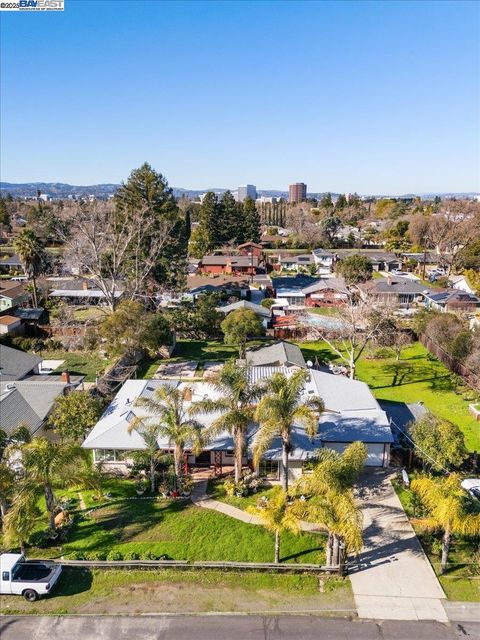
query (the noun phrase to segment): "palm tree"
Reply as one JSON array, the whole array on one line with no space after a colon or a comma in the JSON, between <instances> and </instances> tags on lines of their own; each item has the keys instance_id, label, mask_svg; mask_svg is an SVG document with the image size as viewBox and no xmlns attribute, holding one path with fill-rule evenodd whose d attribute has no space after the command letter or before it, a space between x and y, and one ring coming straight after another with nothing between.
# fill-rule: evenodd
<instances>
[{"instance_id":1,"label":"palm tree","mask_svg":"<svg viewBox=\"0 0 480 640\"><path fill-rule=\"evenodd\" d=\"M45 505L49 515L49 525L51 529L55 529L55 515L56 501L54 491L55 487L65 485L71 478L72 463L80 454L80 447L62 442L55 442L43 437L39 437L26 444L21 448L22 460L25 471L25 478L22 490L27 495L38 496L42 491L45 499Z\"/></svg>"},{"instance_id":2,"label":"palm tree","mask_svg":"<svg viewBox=\"0 0 480 640\"><path fill-rule=\"evenodd\" d=\"M313 438L317 435L319 414L323 411L324 407L323 401L318 396L303 397L304 387L309 375L306 370L298 370L290 378L281 373L274 374L266 384L266 395L262 398L255 412L255 418L259 423L259 429L255 437L253 449L254 453L254 462L257 467L263 453L267 450L273 439L279 436L282 443L282 486L284 491L288 491L288 481L289 455L292 448L292 431L295 423L300 423L305 429L309 437Z\"/></svg>"},{"instance_id":3,"label":"palm tree","mask_svg":"<svg viewBox=\"0 0 480 640\"><path fill-rule=\"evenodd\" d=\"M192 415L215 413L221 413L205 431L205 438L210 439L225 431L233 435L234 447L235 482L239 482L241 478L242 466L242 457L244 452L248 429L254 418L255 404L262 395L262 387L250 383L248 368L244 366L238 366L233 359L224 364L222 370L208 382L220 396L217 400L207 399L195 402L192 406L190 411Z\"/></svg>"},{"instance_id":4,"label":"palm tree","mask_svg":"<svg viewBox=\"0 0 480 640\"><path fill-rule=\"evenodd\" d=\"M9 504L13 496L16 485L16 479L15 474L8 464L3 461L0 464L0 514L2 521L7 512Z\"/></svg>"},{"instance_id":5,"label":"palm tree","mask_svg":"<svg viewBox=\"0 0 480 640\"><path fill-rule=\"evenodd\" d=\"M4 542L7 546L12 547L18 544L22 555L25 555L25 543L33 532L36 526L36 522L41 513L37 503L37 499L34 493L20 491L15 500L11 508L6 515L3 522Z\"/></svg>"},{"instance_id":6,"label":"palm tree","mask_svg":"<svg viewBox=\"0 0 480 640\"><path fill-rule=\"evenodd\" d=\"M45 254L43 246L33 230L24 228L13 242L13 248L18 255L23 265L24 272L28 279L32 281L33 293L33 301L34 307L38 307L38 297L36 279L40 272L45 261Z\"/></svg>"},{"instance_id":7,"label":"palm tree","mask_svg":"<svg viewBox=\"0 0 480 640\"><path fill-rule=\"evenodd\" d=\"M342 454L329 449L323 449L318 452L317 461L311 474L302 476L295 485L295 494L307 496L307 500L296 502L295 511L300 518L316 523L328 530L328 539L326 553L327 566L340 566L349 552L360 552L362 545L362 515L355 503L353 492L351 488L362 470L367 456L367 449L365 443L355 442L346 448Z\"/></svg>"},{"instance_id":8,"label":"palm tree","mask_svg":"<svg viewBox=\"0 0 480 640\"><path fill-rule=\"evenodd\" d=\"M443 478L433 478L429 476L424 476L412 481L411 488L419 496L429 513L429 517L416 521L416 523L428 530L443 532L441 562L441 574L447 571L448 556L453 535L480 535L480 513L471 513L468 509L466 496L460 485L461 477L457 474L451 474Z\"/></svg>"},{"instance_id":9,"label":"palm tree","mask_svg":"<svg viewBox=\"0 0 480 640\"><path fill-rule=\"evenodd\" d=\"M295 513L293 506L289 504L289 500L286 492L280 487L276 486L268 500L264 500L262 504L256 507L250 507L246 510L261 519L265 527L274 534L275 538L274 555L274 563L280 563L280 536L283 532L288 530L296 534L299 532L299 520Z\"/></svg>"},{"instance_id":10,"label":"palm tree","mask_svg":"<svg viewBox=\"0 0 480 640\"><path fill-rule=\"evenodd\" d=\"M189 443L196 454L200 451L203 443L202 432L202 425L189 417L186 399L189 389L181 390L170 385L166 385L155 389L152 398L139 398L136 404L145 408L148 413L148 417L136 417L129 426L129 432L135 430L141 435L145 442L147 450L150 456L150 469L151 491L155 492L155 469L159 438L166 438L174 451L174 461L175 473L178 485L181 485L182 464L186 447Z\"/></svg>"}]
</instances>

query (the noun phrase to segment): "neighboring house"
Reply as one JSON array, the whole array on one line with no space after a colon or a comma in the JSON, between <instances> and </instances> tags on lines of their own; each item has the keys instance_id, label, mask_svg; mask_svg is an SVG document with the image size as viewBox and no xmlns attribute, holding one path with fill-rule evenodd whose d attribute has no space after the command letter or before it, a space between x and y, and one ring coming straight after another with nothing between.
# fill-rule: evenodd
<instances>
[{"instance_id":1,"label":"neighboring house","mask_svg":"<svg viewBox=\"0 0 480 640\"><path fill-rule=\"evenodd\" d=\"M252 242L248 242L238 246L237 249L240 254L245 256L249 256L251 254L256 257L260 260L263 256L263 249L262 245L257 243Z\"/></svg>"},{"instance_id":2,"label":"neighboring house","mask_svg":"<svg viewBox=\"0 0 480 640\"><path fill-rule=\"evenodd\" d=\"M288 307L305 307L340 306L347 301L349 293L343 278L318 278L306 276L298 276L294 277L281 277L272 279L272 284L276 300L288 303Z\"/></svg>"},{"instance_id":3,"label":"neighboring house","mask_svg":"<svg viewBox=\"0 0 480 640\"><path fill-rule=\"evenodd\" d=\"M454 276L450 276L449 281L450 286L454 289L459 290L471 294L475 294L475 290L471 287L467 278L463 275L458 275Z\"/></svg>"},{"instance_id":4,"label":"neighboring house","mask_svg":"<svg viewBox=\"0 0 480 640\"><path fill-rule=\"evenodd\" d=\"M304 303L306 307L336 307L344 305L348 300L350 294L343 278L340 277L336 278L332 277L323 279L318 282L303 288L302 291L304 295Z\"/></svg>"},{"instance_id":5,"label":"neighboring house","mask_svg":"<svg viewBox=\"0 0 480 640\"><path fill-rule=\"evenodd\" d=\"M388 302L403 307L415 304L423 304L426 297L432 290L427 288L421 282L408 278L397 276L388 276L387 278L381 279L374 279L360 286L361 290L370 294L381 302Z\"/></svg>"},{"instance_id":6,"label":"neighboring house","mask_svg":"<svg viewBox=\"0 0 480 640\"><path fill-rule=\"evenodd\" d=\"M259 257L253 255L205 255L200 261L197 269L197 273L202 274L250 275L256 275L259 264Z\"/></svg>"},{"instance_id":7,"label":"neighboring house","mask_svg":"<svg viewBox=\"0 0 480 640\"><path fill-rule=\"evenodd\" d=\"M340 260L343 258L355 255L360 255L369 259L372 264L373 271L380 271L391 272L402 269L402 259L397 257L394 253L390 252L366 250L366 251L351 249L353 250L337 250L336 257L336 261Z\"/></svg>"},{"instance_id":8,"label":"neighboring house","mask_svg":"<svg viewBox=\"0 0 480 640\"><path fill-rule=\"evenodd\" d=\"M404 261L410 261L416 263L417 266L421 266L425 265L425 270L427 274L436 269L444 266L444 262L442 257L440 254L429 252L424 253L422 252L419 253L407 252L402 253L402 257Z\"/></svg>"},{"instance_id":9,"label":"neighboring house","mask_svg":"<svg viewBox=\"0 0 480 640\"><path fill-rule=\"evenodd\" d=\"M335 254L324 249L319 248L312 251L314 261L317 266L317 273L329 273L333 271L335 260Z\"/></svg>"},{"instance_id":10,"label":"neighboring house","mask_svg":"<svg viewBox=\"0 0 480 640\"><path fill-rule=\"evenodd\" d=\"M49 294L49 297L64 300L70 304L100 304L105 301L105 294L93 281L87 278L73 278L75 279L62 280L52 283L54 285ZM123 290L119 289L114 292L115 299L120 299L123 294Z\"/></svg>"},{"instance_id":11,"label":"neighboring house","mask_svg":"<svg viewBox=\"0 0 480 640\"><path fill-rule=\"evenodd\" d=\"M17 307L23 306L29 302L30 298L30 294L27 293L23 284L12 280L0 280L0 312Z\"/></svg>"},{"instance_id":12,"label":"neighboring house","mask_svg":"<svg viewBox=\"0 0 480 640\"><path fill-rule=\"evenodd\" d=\"M457 290L449 290L439 293L432 292L425 296L425 305L427 308L443 312L466 312L475 314L480 307L480 299L478 296Z\"/></svg>"},{"instance_id":13,"label":"neighboring house","mask_svg":"<svg viewBox=\"0 0 480 640\"><path fill-rule=\"evenodd\" d=\"M8 435L15 431L19 425L25 425L32 435L40 435L48 417L54 406L57 399L64 394L71 385L66 382L42 380L18 380L7 382L0 375L0 403L1 427Z\"/></svg>"},{"instance_id":14,"label":"neighboring house","mask_svg":"<svg viewBox=\"0 0 480 640\"><path fill-rule=\"evenodd\" d=\"M14 336L19 335L23 332L22 324L20 319L14 316L10 315L4 315L0 317L0 335L10 335Z\"/></svg>"},{"instance_id":15,"label":"neighboring house","mask_svg":"<svg viewBox=\"0 0 480 640\"><path fill-rule=\"evenodd\" d=\"M234 311L241 309L247 309L252 311L263 320L267 323L271 316L271 310L261 305L256 304L251 302L247 300L242 300L223 306L217 307L217 311L218 311L226 315Z\"/></svg>"},{"instance_id":16,"label":"neighboring house","mask_svg":"<svg viewBox=\"0 0 480 640\"><path fill-rule=\"evenodd\" d=\"M12 271L23 270L23 265L18 255L14 254L12 255L4 255L0 256L0 272L7 273Z\"/></svg>"},{"instance_id":17,"label":"neighboring house","mask_svg":"<svg viewBox=\"0 0 480 640\"><path fill-rule=\"evenodd\" d=\"M365 383L311 369L304 391L305 397L320 396L325 403L325 412L320 416L317 436L311 439L300 425L294 425L292 441L293 447L290 453L290 476L294 479L301 475L305 464L319 448L326 447L341 451L352 442L360 440L366 443L368 451L367 466L377 467L388 466L391 446L393 438L388 417L379 405ZM206 382L190 383L160 380L128 380L123 385L110 405L82 444L84 448L93 450L94 461L103 463L104 469L127 473L133 464L131 451L145 449L145 444L140 434L135 430L129 433L129 427L135 417L149 418L146 408L137 404L137 398L150 398L158 387L170 384L185 390L187 404L207 397L214 399L218 397L216 389ZM198 456L194 454L187 443L186 461L188 465L213 468L216 473L222 472L222 467L233 467L233 437L225 432L216 436ZM260 463L260 473L274 479L280 478L281 464L281 441L277 437L265 453ZM250 367L251 382L262 382L278 372L288 376L305 364L297 366L280 366L264 365ZM247 448L244 464L250 463L253 457L252 446L259 425L252 423L247 434ZM162 437L158 439L159 450L172 451L172 443ZM201 424L208 427L218 414L198 416Z\"/></svg>"},{"instance_id":18,"label":"neighboring house","mask_svg":"<svg viewBox=\"0 0 480 640\"><path fill-rule=\"evenodd\" d=\"M0 381L15 381L25 379L28 375L39 374L42 358L32 354L28 353L0 344Z\"/></svg>"},{"instance_id":19,"label":"neighboring house","mask_svg":"<svg viewBox=\"0 0 480 640\"><path fill-rule=\"evenodd\" d=\"M185 297L194 301L201 295L207 293L215 293L227 295L237 295L245 299L249 293L249 285L248 278L243 277L222 275L209 277L196 275L187 277L187 290Z\"/></svg>"},{"instance_id":20,"label":"neighboring house","mask_svg":"<svg viewBox=\"0 0 480 640\"><path fill-rule=\"evenodd\" d=\"M278 264L281 269L299 271L308 269L308 267L315 264L312 254L304 254L295 256L289 255L283 256L279 256L277 265Z\"/></svg>"},{"instance_id":21,"label":"neighboring house","mask_svg":"<svg viewBox=\"0 0 480 640\"><path fill-rule=\"evenodd\" d=\"M285 341L281 341L274 344L248 349L246 353L246 364L251 367L289 367L294 366L304 368L306 367L305 360L301 351L297 345Z\"/></svg>"}]
</instances>

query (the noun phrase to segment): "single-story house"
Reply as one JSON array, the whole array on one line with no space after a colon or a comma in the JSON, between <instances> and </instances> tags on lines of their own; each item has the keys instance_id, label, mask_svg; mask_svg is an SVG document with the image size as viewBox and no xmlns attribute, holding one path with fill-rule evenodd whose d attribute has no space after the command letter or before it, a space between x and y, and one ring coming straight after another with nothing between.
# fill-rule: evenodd
<instances>
[{"instance_id":1,"label":"single-story house","mask_svg":"<svg viewBox=\"0 0 480 640\"><path fill-rule=\"evenodd\" d=\"M64 394L73 386L65 381L56 380L52 382L48 381L48 376L42 376L43 380L33 379L9 381L0 381L0 405L1 427L8 435L12 433L21 425L25 425L32 435L40 435L48 417L54 406L57 399Z\"/></svg>"},{"instance_id":2,"label":"single-story house","mask_svg":"<svg viewBox=\"0 0 480 640\"><path fill-rule=\"evenodd\" d=\"M296 345L285 341L281 341L273 344L248 349L246 355L246 362L248 366L253 367L277 366L288 367L294 366L303 368L307 367L301 349Z\"/></svg>"},{"instance_id":3,"label":"single-story house","mask_svg":"<svg viewBox=\"0 0 480 640\"><path fill-rule=\"evenodd\" d=\"M308 269L308 267L315 264L312 254L303 254L301 255L287 255L278 257L278 264L281 269L299 271L302 269Z\"/></svg>"},{"instance_id":4,"label":"single-story house","mask_svg":"<svg viewBox=\"0 0 480 640\"><path fill-rule=\"evenodd\" d=\"M30 302L30 294L26 292L24 286L21 282L10 280L0 280L0 313L14 307L21 307Z\"/></svg>"},{"instance_id":5,"label":"single-story house","mask_svg":"<svg viewBox=\"0 0 480 640\"><path fill-rule=\"evenodd\" d=\"M18 270L23 269L23 264L18 255L14 254L10 255L4 255L6 254L0 256L0 272L6 273L13 272Z\"/></svg>"},{"instance_id":6,"label":"single-story house","mask_svg":"<svg viewBox=\"0 0 480 640\"><path fill-rule=\"evenodd\" d=\"M360 255L369 259L372 264L373 271L382 271L391 272L402 269L402 258L397 257L393 252L379 251L351 249L343 250L341 249L336 251L336 261L340 260L343 258L355 255Z\"/></svg>"},{"instance_id":7,"label":"single-story house","mask_svg":"<svg viewBox=\"0 0 480 640\"><path fill-rule=\"evenodd\" d=\"M272 279L272 284L274 291L275 298L280 301L286 301L290 307L294 307L339 306L345 303L348 298L349 293L343 278L317 278L309 276L297 276L295 277L281 277Z\"/></svg>"},{"instance_id":8,"label":"single-story house","mask_svg":"<svg viewBox=\"0 0 480 640\"><path fill-rule=\"evenodd\" d=\"M360 440L366 443L368 450L367 466L378 467L389 465L390 447L393 440L389 419L376 400L365 383L319 371L311 370L304 392L305 397L320 396L325 403L325 412L319 417L318 433L313 439L309 438L301 425L295 425L293 431L293 447L289 457L289 476L293 479L301 475L306 462L314 456L317 449L325 447L341 451L352 442ZM184 390L187 404L206 397L215 398L217 391L207 382L184 383L161 380L127 380L81 446L94 451L94 462L102 462L105 468L126 473L132 462L128 452L145 448L145 444L140 434L135 430L129 433L129 425L136 416L149 418L145 408L137 403L137 398L150 398L157 387L172 384ZM220 433L199 455L195 455L187 443L186 461L187 465L212 467L217 472L233 465L233 438L227 433ZM278 480L282 471L280 438L275 438L265 453L260 465L259 473ZM251 382L262 382L278 371L288 376L300 367L265 366L250 367ZM258 428L258 424L252 423L247 434L247 449L244 461L245 465L252 460L252 450ZM216 414L199 416L200 422L206 427L216 418ZM167 440L160 437L158 444L160 449L170 451L173 445Z\"/></svg>"},{"instance_id":9,"label":"single-story house","mask_svg":"<svg viewBox=\"0 0 480 640\"><path fill-rule=\"evenodd\" d=\"M20 319L12 315L4 315L0 317L0 335L10 335L15 336L21 334L23 330L22 324Z\"/></svg>"},{"instance_id":10,"label":"single-story house","mask_svg":"<svg viewBox=\"0 0 480 640\"><path fill-rule=\"evenodd\" d=\"M253 255L204 255L200 261L196 272L200 274L204 274L250 275L256 275L259 264L259 257Z\"/></svg>"},{"instance_id":11,"label":"single-story house","mask_svg":"<svg viewBox=\"0 0 480 640\"><path fill-rule=\"evenodd\" d=\"M432 291L419 281L399 276L389 276L382 279L374 279L360 286L361 290L368 293L377 299L382 302L389 302L404 307L416 304L423 304L426 297Z\"/></svg>"},{"instance_id":12,"label":"single-story house","mask_svg":"<svg viewBox=\"0 0 480 640\"><path fill-rule=\"evenodd\" d=\"M425 264L425 270L427 274L436 268L444 266L444 260L442 255L432 252L403 252L402 257L404 262L412 262L419 266Z\"/></svg>"},{"instance_id":13,"label":"single-story house","mask_svg":"<svg viewBox=\"0 0 480 640\"><path fill-rule=\"evenodd\" d=\"M448 290L439 293L431 292L425 296L425 306L429 309L445 312L469 312L474 314L480 307L480 298L474 294L470 294L460 290Z\"/></svg>"},{"instance_id":14,"label":"single-story house","mask_svg":"<svg viewBox=\"0 0 480 640\"><path fill-rule=\"evenodd\" d=\"M87 278L76 278L64 280L56 281L49 294L50 298L57 298L65 301L71 304L100 304L105 301L105 295L95 282ZM115 299L120 299L123 294L123 290L119 289L114 292Z\"/></svg>"},{"instance_id":15,"label":"single-story house","mask_svg":"<svg viewBox=\"0 0 480 640\"><path fill-rule=\"evenodd\" d=\"M6 382L21 380L31 375L40 373L40 366L43 359L35 355L25 352L0 344L0 382L8 381Z\"/></svg>"},{"instance_id":16,"label":"single-story house","mask_svg":"<svg viewBox=\"0 0 480 640\"><path fill-rule=\"evenodd\" d=\"M247 300L242 300L223 306L217 307L217 311L223 314L227 315L232 312L241 309L247 309L252 311L264 321L266 326L271 316L271 310L261 305L251 302Z\"/></svg>"},{"instance_id":17,"label":"single-story house","mask_svg":"<svg viewBox=\"0 0 480 640\"><path fill-rule=\"evenodd\" d=\"M454 289L463 291L470 294L476 294L475 290L471 286L468 280L465 275L456 275L449 277L449 282L450 286Z\"/></svg>"},{"instance_id":18,"label":"single-story house","mask_svg":"<svg viewBox=\"0 0 480 640\"><path fill-rule=\"evenodd\" d=\"M191 276L190 274L187 278L187 291L184 297L192 299L194 301L201 295L207 293L215 293L227 295L237 295L242 298L247 298L249 294L250 286L248 279L244 276L224 275L212 276L210 277L197 275Z\"/></svg>"}]
</instances>

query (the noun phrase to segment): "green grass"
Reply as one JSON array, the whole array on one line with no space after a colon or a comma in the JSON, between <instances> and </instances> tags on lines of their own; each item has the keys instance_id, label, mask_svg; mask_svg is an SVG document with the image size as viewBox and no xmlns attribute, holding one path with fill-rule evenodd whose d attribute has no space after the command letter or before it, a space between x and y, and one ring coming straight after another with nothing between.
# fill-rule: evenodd
<instances>
[{"instance_id":1,"label":"green grass","mask_svg":"<svg viewBox=\"0 0 480 640\"><path fill-rule=\"evenodd\" d=\"M223 480L209 480L207 487L207 493L214 499L231 505L240 509L245 510L250 506L256 506L257 503L260 497L266 496L270 496L273 490L272 488L267 488L260 490L256 493L244 497L230 496L226 493Z\"/></svg>"},{"instance_id":2,"label":"green grass","mask_svg":"<svg viewBox=\"0 0 480 640\"><path fill-rule=\"evenodd\" d=\"M251 572L243 573L212 570L193 571L157 570L136 570L65 568L59 581L51 595L34 603L29 603L19 596L2 596L1 614L103 614L131 614L169 612L179 613L221 611L253 612L263 610L310 611L317 614L319 609L340 610L354 608L349 580L322 577L323 593L319 593L319 577L310 575L284 575Z\"/></svg>"},{"instance_id":3,"label":"green grass","mask_svg":"<svg viewBox=\"0 0 480 640\"><path fill-rule=\"evenodd\" d=\"M90 554L117 551L127 556L133 552L143 555L150 552L159 556L165 554L173 559L186 560L273 562L273 535L260 526L250 525L216 512L196 507L187 501L181 501L136 499L112 503L94 510L88 515L79 515L67 541L62 546L31 550L29 556L58 557L80 552ZM323 535L302 533L297 536L286 532L282 537L281 554L283 561L320 564L324 562L325 539Z\"/></svg>"},{"instance_id":4,"label":"green grass","mask_svg":"<svg viewBox=\"0 0 480 640\"><path fill-rule=\"evenodd\" d=\"M97 306L91 306L93 307L77 308L73 308L73 318L75 321L83 323L83 322L95 320L101 320L105 319L108 314L105 308Z\"/></svg>"},{"instance_id":5,"label":"green grass","mask_svg":"<svg viewBox=\"0 0 480 640\"><path fill-rule=\"evenodd\" d=\"M101 357L98 352L74 352L59 350L42 350L38 355L44 359L64 360L65 361L54 373L59 373L66 369L73 375L82 375L86 376L85 381L90 382L94 382L96 378L97 373L103 373L112 360L108 358Z\"/></svg>"},{"instance_id":6,"label":"green grass","mask_svg":"<svg viewBox=\"0 0 480 640\"><path fill-rule=\"evenodd\" d=\"M464 433L467 449L480 451L480 425L470 413L468 408L469 402L462 397L451 372L419 343L415 343L402 351L402 360L397 362L395 358L379 359L369 359L362 357L357 364L357 378L367 383L377 399L390 401L412 403L422 401L429 410L438 417L448 420L458 425ZM335 360L336 356L324 342L314 342L299 344L306 358L313 359L317 356L321 360Z\"/></svg>"},{"instance_id":7,"label":"green grass","mask_svg":"<svg viewBox=\"0 0 480 640\"><path fill-rule=\"evenodd\" d=\"M425 552L449 600L459 601L480 602L480 573L473 563L474 555L478 550L480 539L465 539L454 536L449 555L449 567L446 574L440 576L440 556L432 551L432 536L424 533L419 527L414 524L414 528ZM413 507L414 495L410 489L405 488L401 481L394 480L392 484L409 518L416 517Z\"/></svg>"}]
</instances>

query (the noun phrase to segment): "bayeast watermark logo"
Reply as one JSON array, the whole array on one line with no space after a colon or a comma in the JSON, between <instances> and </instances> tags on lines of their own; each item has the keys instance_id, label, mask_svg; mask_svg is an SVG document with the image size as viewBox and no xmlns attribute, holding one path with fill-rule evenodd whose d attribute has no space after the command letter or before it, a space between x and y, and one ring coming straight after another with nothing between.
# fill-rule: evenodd
<instances>
[{"instance_id":1,"label":"bayeast watermark logo","mask_svg":"<svg viewBox=\"0 0 480 640\"><path fill-rule=\"evenodd\" d=\"M64 11L64 0L19 0L12 2L0 0L0 11Z\"/></svg>"}]
</instances>

